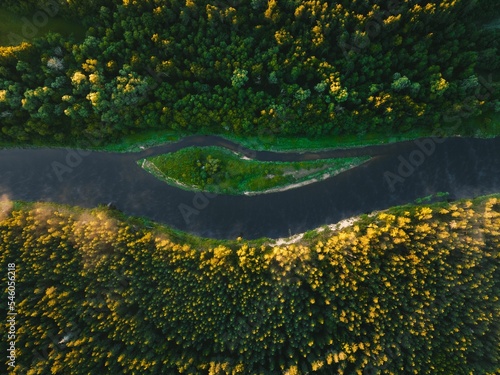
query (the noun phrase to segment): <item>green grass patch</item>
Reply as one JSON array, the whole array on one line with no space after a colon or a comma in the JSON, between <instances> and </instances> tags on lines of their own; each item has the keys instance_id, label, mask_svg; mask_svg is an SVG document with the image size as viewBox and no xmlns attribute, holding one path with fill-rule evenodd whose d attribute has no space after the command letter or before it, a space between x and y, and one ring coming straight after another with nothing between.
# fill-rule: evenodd
<instances>
[{"instance_id":1,"label":"green grass patch","mask_svg":"<svg viewBox=\"0 0 500 375\"><path fill-rule=\"evenodd\" d=\"M49 142L45 140L28 145L9 141L0 141L0 148L61 147L71 147L113 152L138 152L145 148L176 142L187 136L195 135L211 135L223 137L250 149L282 152L287 151L312 151L342 149L386 144L435 136L435 133L425 129L416 129L399 134L379 133L368 133L363 136L351 135L324 135L317 138L297 137L290 137L278 135L274 136L242 136L201 131L196 133L180 132L169 129L156 129L154 130L145 130L130 134L124 135L110 142L89 147L87 141L74 140L70 142L59 143L55 141ZM440 130L439 134L444 137L451 136L463 136L479 138L493 138L500 135L500 113L489 112L477 117L463 119L459 130ZM448 128L453 128L452 123Z\"/></svg>"},{"instance_id":2,"label":"green grass patch","mask_svg":"<svg viewBox=\"0 0 500 375\"><path fill-rule=\"evenodd\" d=\"M217 147L190 147L177 152L158 156L138 161L141 166L157 177L169 183L191 190L200 190L218 193L235 194L264 192L274 189L279 189L313 180L319 180L339 173L365 162L370 157L341 158L294 162L265 162L247 159L229 150Z\"/></svg>"},{"instance_id":3,"label":"green grass patch","mask_svg":"<svg viewBox=\"0 0 500 375\"><path fill-rule=\"evenodd\" d=\"M77 39L83 39L87 29L76 20L70 20L61 18L56 15L52 17L43 10L34 8L32 14L20 15L5 9L0 8L0 46L10 46L17 45L24 41L28 42L34 38L42 37L50 32L57 33L66 36L73 36ZM40 16L33 19L39 11Z\"/></svg>"},{"instance_id":4,"label":"green grass patch","mask_svg":"<svg viewBox=\"0 0 500 375\"><path fill-rule=\"evenodd\" d=\"M493 138L500 135L500 113L488 112L477 117L467 118L461 118L462 123L458 130L454 129L454 124L447 124L437 131L431 131L428 129L413 129L409 131L397 134L376 132L368 133L362 136L354 135L325 135L318 138L267 136L242 137L230 135L223 135L224 137L251 149L259 150L280 151L286 151L327 150L345 148L353 148L366 146L386 144L428 137L432 137L438 134L446 137L459 135L480 138Z\"/></svg>"},{"instance_id":5,"label":"green grass patch","mask_svg":"<svg viewBox=\"0 0 500 375\"><path fill-rule=\"evenodd\" d=\"M113 152L138 152L145 148L149 148L155 146L179 141L188 134L177 133L171 130L161 131L151 130L138 133L136 133L125 136L118 141L107 145L103 147L97 147L97 149L102 149Z\"/></svg>"}]
</instances>

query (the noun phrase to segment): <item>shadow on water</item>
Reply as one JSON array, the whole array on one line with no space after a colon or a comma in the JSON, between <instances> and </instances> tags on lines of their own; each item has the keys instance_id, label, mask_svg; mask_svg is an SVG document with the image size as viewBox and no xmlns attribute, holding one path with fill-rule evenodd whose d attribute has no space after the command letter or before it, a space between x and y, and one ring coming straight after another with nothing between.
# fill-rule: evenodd
<instances>
[{"instance_id":1,"label":"shadow on water","mask_svg":"<svg viewBox=\"0 0 500 375\"><path fill-rule=\"evenodd\" d=\"M418 198L439 192L449 192L451 196L458 198L473 197L500 191L500 138L484 140L480 139L452 138L428 145L425 154L415 141L353 149L303 153L287 153L257 152L246 150L234 143L215 136L196 136L187 138L177 143L160 146L137 153L124 154L56 149L20 149L0 150L0 195L7 193L11 200L48 201L90 207L103 203L113 202L116 207L128 215L143 216L181 230L208 237L221 238L234 238L240 235L250 239L264 236L276 238L305 231L363 213L411 202ZM140 158L174 151L193 145L200 146L217 145L254 156L258 160L281 161L309 160L334 157L373 156L370 161L326 180L283 192L250 196L208 195L181 190L158 180L135 163Z\"/></svg>"}]
</instances>

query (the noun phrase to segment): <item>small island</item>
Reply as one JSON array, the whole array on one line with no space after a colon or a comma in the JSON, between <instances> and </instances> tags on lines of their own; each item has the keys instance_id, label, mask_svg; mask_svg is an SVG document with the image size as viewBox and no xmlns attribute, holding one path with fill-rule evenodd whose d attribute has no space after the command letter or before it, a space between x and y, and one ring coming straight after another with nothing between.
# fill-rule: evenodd
<instances>
[{"instance_id":1,"label":"small island","mask_svg":"<svg viewBox=\"0 0 500 375\"><path fill-rule=\"evenodd\" d=\"M144 169L165 182L189 190L200 190L210 192L236 195L243 194L249 195L266 193L291 189L328 178L366 162L370 157L360 157L338 158L290 162L264 161L254 160L229 150L215 146L213 147L190 147L176 152L139 160L138 162Z\"/></svg>"}]
</instances>

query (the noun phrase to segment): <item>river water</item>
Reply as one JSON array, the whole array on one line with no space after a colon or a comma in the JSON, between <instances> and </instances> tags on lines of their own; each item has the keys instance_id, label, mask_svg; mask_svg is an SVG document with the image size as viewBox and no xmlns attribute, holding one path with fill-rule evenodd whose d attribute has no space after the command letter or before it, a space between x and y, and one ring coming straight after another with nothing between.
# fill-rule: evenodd
<instances>
[{"instance_id":1,"label":"river water","mask_svg":"<svg viewBox=\"0 0 500 375\"><path fill-rule=\"evenodd\" d=\"M152 148L139 153L113 153L58 149L12 149L0 150L0 195L6 194L11 200L46 201L89 207L111 202L127 215L142 216L197 235L216 238L234 238L241 235L249 239L261 237L282 237L340 221L345 218L410 202L418 198L439 192L449 192L452 198L464 198L500 192L500 138L486 139L453 138L435 141L428 139L361 148L323 152L293 153L252 152L226 140L213 136L193 136L176 143ZM321 158L369 155L373 158L362 165L320 182L282 192L249 196L208 195L182 190L160 181L137 165L136 161L145 157L178 150L192 145L203 146L218 145L245 153L260 160L309 160Z\"/></svg>"}]
</instances>

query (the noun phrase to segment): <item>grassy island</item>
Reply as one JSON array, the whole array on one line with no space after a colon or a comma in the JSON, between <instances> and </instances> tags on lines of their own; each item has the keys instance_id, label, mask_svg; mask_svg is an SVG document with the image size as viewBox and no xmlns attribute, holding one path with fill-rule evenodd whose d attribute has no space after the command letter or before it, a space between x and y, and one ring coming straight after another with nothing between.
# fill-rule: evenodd
<instances>
[{"instance_id":1,"label":"grassy island","mask_svg":"<svg viewBox=\"0 0 500 375\"><path fill-rule=\"evenodd\" d=\"M329 159L293 162L269 162L253 160L223 148L217 147L191 147L172 153L141 160L137 162L148 171L166 182L189 189L229 194L246 194L263 193L296 187L332 176L367 161L370 157L358 157Z\"/></svg>"}]
</instances>

